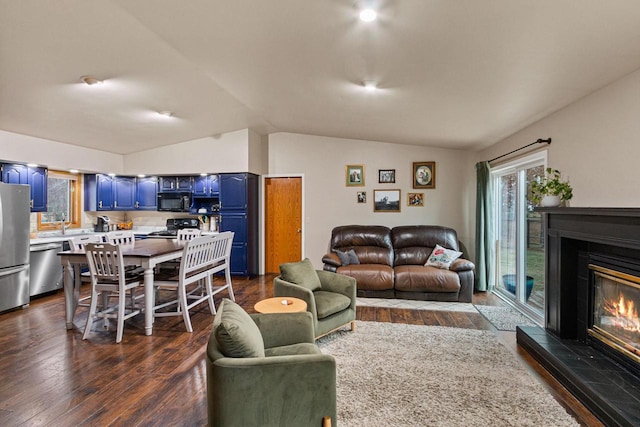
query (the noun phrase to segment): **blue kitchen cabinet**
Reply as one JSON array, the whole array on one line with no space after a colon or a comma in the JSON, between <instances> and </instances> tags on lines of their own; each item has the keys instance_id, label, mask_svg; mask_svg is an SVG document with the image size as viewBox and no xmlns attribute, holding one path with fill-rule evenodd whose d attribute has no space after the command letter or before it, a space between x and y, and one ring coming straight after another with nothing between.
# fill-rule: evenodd
<instances>
[{"instance_id":1,"label":"blue kitchen cabinet","mask_svg":"<svg viewBox=\"0 0 640 427\"><path fill-rule=\"evenodd\" d=\"M6 183L15 184L25 184L30 185L30 206L31 212L47 212L47 178L48 172L46 168L40 167L32 167L22 164L2 164L2 181Z\"/></svg>"},{"instance_id":2,"label":"blue kitchen cabinet","mask_svg":"<svg viewBox=\"0 0 640 427\"><path fill-rule=\"evenodd\" d=\"M158 192L192 192L193 188L193 176L160 176L158 183Z\"/></svg>"},{"instance_id":3,"label":"blue kitchen cabinet","mask_svg":"<svg viewBox=\"0 0 640 427\"><path fill-rule=\"evenodd\" d=\"M239 174L220 174L220 206L221 210L233 211L246 210L248 201L248 175L252 174L241 173Z\"/></svg>"},{"instance_id":4,"label":"blue kitchen cabinet","mask_svg":"<svg viewBox=\"0 0 640 427\"><path fill-rule=\"evenodd\" d=\"M157 183L158 179L155 177L140 177L136 178L136 183L135 210L157 210Z\"/></svg>"},{"instance_id":5,"label":"blue kitchen cabinet","mask_svg":"<svg viewBox=\"0 0 640 427\"><path fill-rule=\"evenodd\" d=\"M259 215L258 182L257 175L246 173L239 174L220 174L219 179L220 206L219 223L220 232L231 231L235 232L232 248L230 264L231 273L235 275L248 276L258 275L258 219Z\"/></svg>"},{"instance_id":6,"label":"blue kitchen cabinet","mask_svg":"<svg viewBox=\"0 0 640 427\"><path fill-rule=\"evenodd\" d=\"M86 174L84 177L84 201L85 211L127 211L134 210L136 205L136 178L123 176L118 177L114 177L104 174Z\"/></svg>"},{"instance_id":7,"label":"blue kitchen cabinet","mask_svg":"<svg viewBox=\"0 0 640 427\"><path fill-rule=\"evenodd\" d=\"M193 198L206 198L217 197L219 193L219 184L218 175L213 174L213 175L198 176L194 178L193 183Z\"/></svg>"},{"instance_id":8,"label":"blue kitchen cabinet","mask_svg":"<svg viewBox=\"0 0 640 427\"><path fill-rule=\"evenodd\" d=\"M84 174L84 211L109 211L114 210L114 180L111 176L103 174Z\"/></svg>"},{"instance_id":9,"label":"blue kitchen cabinet","mask_svg":"<svg viewBox=\"0 0 640 427\"><path fill-rule=\"evenodd\" d=\"M132 177L115 177L113 184L113 194L114 204L113 206L114 210L125 210L127 211L135 209L136 195L136 178Z\"/></svg>"}]
</instances>

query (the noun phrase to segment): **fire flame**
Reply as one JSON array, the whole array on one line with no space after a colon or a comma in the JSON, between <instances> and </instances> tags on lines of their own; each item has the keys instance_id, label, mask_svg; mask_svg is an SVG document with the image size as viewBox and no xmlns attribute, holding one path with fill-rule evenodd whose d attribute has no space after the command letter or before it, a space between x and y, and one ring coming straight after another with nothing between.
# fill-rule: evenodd
<instances>
[{"instance_id":1,"label":"fire flame","mask_svg":"<svg viewBox=\"0 0 640 427\"><path fill-rule=\"evenodd\" d=\"M638 316L638 311L633 300L629 299L625 299L624 295L620 294L618 300L610 299L604 301L604 309L614 317L614 326L621 328L627 331L640 332L640 320Z\"/></svg>"}]
</instances>

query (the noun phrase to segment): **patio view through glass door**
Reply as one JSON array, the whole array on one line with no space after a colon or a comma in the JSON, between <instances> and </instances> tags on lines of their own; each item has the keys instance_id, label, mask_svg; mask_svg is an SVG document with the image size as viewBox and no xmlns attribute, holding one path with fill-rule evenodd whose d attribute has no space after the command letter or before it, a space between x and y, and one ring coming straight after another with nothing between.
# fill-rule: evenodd
<instances>
[{"instance_id":1,"label":"patio view through glass door","mask_svg":"<svg viewBox=\"0 0 640 427\"><path fill-rule=\"evenodd\" d=\"M544 155L538 154L508 165L496 168L492 173L496 190L495 199L497 249L496 254L497 270L495 292L507 300L542 324L544 317L544 299L545 291L544 230L541 214L534 212L531 200L531 182L544 175L545 161Z\"/></svg>"}]
</instances>

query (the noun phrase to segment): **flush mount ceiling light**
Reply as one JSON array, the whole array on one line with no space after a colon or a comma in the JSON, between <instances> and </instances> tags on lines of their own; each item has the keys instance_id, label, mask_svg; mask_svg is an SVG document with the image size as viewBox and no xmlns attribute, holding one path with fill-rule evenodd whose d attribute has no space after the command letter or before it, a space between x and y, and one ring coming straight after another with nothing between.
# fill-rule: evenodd
<instances>
[{"instance_id":1,"label":"flush mount ceiling light","mask_svg":"<svg viewBox=\"0 0 640 427\"><path fill-rule=\"evenodd\" d=\"M169 111L159 111L158 114L163 116L166 117L171 117L173 116L173 112Z\"/></svg>"},{"instance_id":2,"label":"flush mount ceiling light","mask_svg":"<svg viewBox=\"0 0 640 427\"><path fill-rule=\"evenodd\" d=\"M99 85L103 83L103 81L96 78L92 76L90 76L86 75L88 76L83 76L81 77L81 81L90 86L95 85Z\"/></svg>"},{"instance_id":3,"label":"flush mount ceiling light","mask_svg":"<svg viewBox=\"0 0 640 427\"><path fill-rule=\"evenodd\" d=\"M364 21L365 22L371 22L377 19L377 13L374 9L370 8L365 8L360 11L359 16L360 20Z\"/></svg>"}]
</instances>

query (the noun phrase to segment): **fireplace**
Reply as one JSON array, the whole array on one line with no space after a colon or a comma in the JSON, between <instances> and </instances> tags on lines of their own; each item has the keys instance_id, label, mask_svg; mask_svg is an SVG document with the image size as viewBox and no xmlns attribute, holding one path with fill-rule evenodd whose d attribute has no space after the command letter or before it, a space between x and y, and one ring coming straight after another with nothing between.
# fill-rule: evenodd
<instances>
[{"instance_id":1,"label":"fireplace","mask_svg":"<svg viewBox=\"0 0 640 427\"><path fill-rule=\"evenodd\" d=\"M637 313L640 309L640 209L622 208L544 208L546 223L545 243L546 253L545 328L531 327L518 327L516 333L518 344L535 358L579 400L607 425L630 426L640 425L640 336Z\"/></svg>"},{"instance_id":2,"label":"fireplace","mask_svg":"<svg viewBox=\"0 0 640 427\"><path fill-rule=\"evenodd\" d=\"M589 264L590 280L593 297L592 301L590 326L587 332L590 338L604 351L608 351L612 357L624 364L636 374L640 374L640 320L638 316L638 310L640 306L640 278L637 273L632 275L601 263L599 264Z\"/></svg>"}]
</instances>

